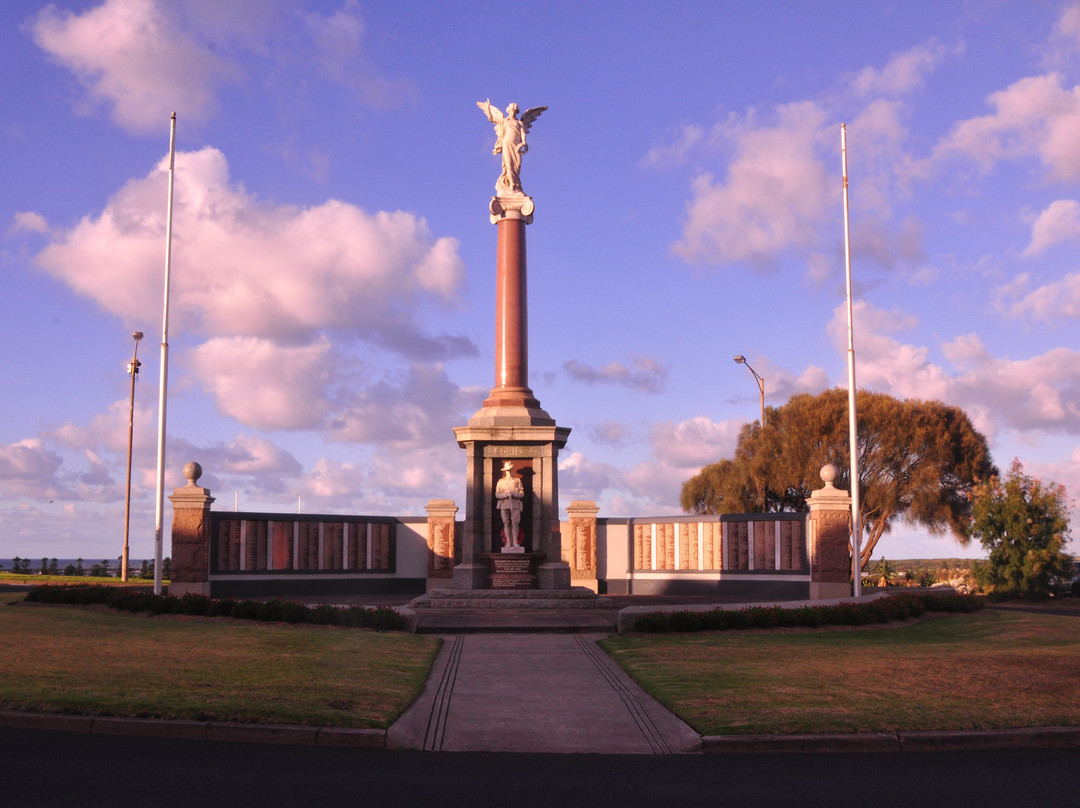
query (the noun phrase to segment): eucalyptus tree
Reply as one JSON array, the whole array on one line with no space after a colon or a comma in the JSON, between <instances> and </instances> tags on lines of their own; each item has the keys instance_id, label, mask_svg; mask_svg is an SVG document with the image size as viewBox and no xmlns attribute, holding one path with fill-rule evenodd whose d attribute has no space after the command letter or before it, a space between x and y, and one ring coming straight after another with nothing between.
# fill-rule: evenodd
<instances>
[{"instance_id":1,"label":"eucalyptus tree","mask_svg":"<svg viewBox=\"0 0 1080 808\"><path fill-rule=\"evenodd\" d=\"M965 545L970 539L971 496L974 486L996 474L986 440L961 409L937 401L903 400L881 393L860 391L857 396L861 521L865 531L861 549L861 568L865 568L882 537L899 521L921 526L936 535L950 534ZM850 489L847 391L838 387L816 395L798 394L781 407L768 409L765 428L757 422L742 427L734 457L709 465L682 485L681 507L691 513L735 513L765 511L807 511L809 494L820 486L820 468L828 462L839 468L838 487Z\"/></svg>"}]
</instances>

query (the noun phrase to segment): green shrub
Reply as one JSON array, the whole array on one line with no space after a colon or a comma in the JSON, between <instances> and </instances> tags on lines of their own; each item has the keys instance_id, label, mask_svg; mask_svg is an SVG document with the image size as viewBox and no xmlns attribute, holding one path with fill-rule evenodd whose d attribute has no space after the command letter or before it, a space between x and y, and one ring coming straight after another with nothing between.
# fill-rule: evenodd
<instances>
[{"instance_id":1,"label":"green shrub","mask_svg":"<svg viewBox=\"0 0 1080 808\"><path fill-rule=\"evenodd\" d=\"M230 617L234 614L237 601L230 598L212 600L210 607L209 616L224 617Z\"/></svg>"},{"instance_id":2,"label":"green shrub","mask_svg":"<svg viewBox=\"0 0 1080 808\"><path fill-rule=\"evenodd\" d=\"M370 616L370 627L380 632L395 630L401 631L407 629L407 624L404 618L397 612L391 608L382 607L374 609L361 609Z\"/></svg>"},{"instance_id":3,"label":"green shrub","mask_svg":"<svg viewBox=\"0 0 1080 808\"><path fill-rule=\"evenodd\" d=\"M635 630L645 633L665 633L671 630L669 613L665 612L654 612L639 616L635 622Z\"/></svg>"},{"instance_id":4,"label":"green shrub","mask_svg":"<svg viewBox=\"0 0 1080 808\"><path fill-rule=\"evenodd\" d=\"M278 600L262 601L211 598L191 593L180 597L153 594L121 587L113 587L94 584L80 584L69 586L47 585L36 587L27 593L24 600L30 602L78 605L102 604L121 611L212 616L264 621L295 623L310 623L374 629L378 631L405 630L408 624L395 610L385 607L373 609L358 606L345 608L323 605L311 608L295 602ZM681 630L702 630L699 624L696 628Z\"/></svg>"},{"instance_id":5,"label":"green shrub","mask_svg":"<svg viewBox=\"0 0 1080 808\"><path fill-rule=\"evenodd\" d=\"M181 614L202 616L208 614L210 607L210 599L202 595L191 593L187 593L179 598L177 605L178 612Z\"/></svg>"},{"instance_id":6,"label":"green shrub","mask_svg":"<svg viewBox=\"0 0 1080 808\"><path fill-rule=\"evenodd\" d=\"M669 630L677 632L687 632L700 631L703 623L696 613L687 611L677 611L671 613L669 617Z\"/></svg>"},{"instance_id":7,"label":"green shrub","mask_svg":"<svg viewBox=\"0 0 1080 808\"><path fill-rule=\"evenodd\" d=\"M776 607L748 607L737 610L715 609L703 612L676 611L647 613L638 617L634 626L635 630L644 633L715 631L734 629L793 627L815 628L826 625L846 625L857 626L872 623L883 623L920 616L928 611L965 613L984 608L983 599L972 595L940 595L901 593L889 597L866 602L847 602L825 606L809 606L787 609Z\"/></svg>"},{"instance_id":8,"label":"green shrub","mask_svg":"<svg viewBox=\"0 0 1080 808\"><path fill-rule=\"evenodd\" d=\"M288 601L284 601L281 608L282 612L280 619L284 622L291 623L304 623L308 621L309 617L309 611L307 607L299 603Z\"/></svg>"}]
</instances>

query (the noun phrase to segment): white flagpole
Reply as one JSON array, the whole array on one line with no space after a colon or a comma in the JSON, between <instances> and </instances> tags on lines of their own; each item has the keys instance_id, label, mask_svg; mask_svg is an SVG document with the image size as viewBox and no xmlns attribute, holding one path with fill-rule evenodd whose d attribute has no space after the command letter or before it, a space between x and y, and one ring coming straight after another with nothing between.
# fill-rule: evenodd
<instances>
[{"instance_id":1,"label":"white flagpole","mask_svg":"<svg viewBox=\"0 0 1080 808\"><path fill-rule=\"evenodd\" d=\"M171 264L171 246L173 206L176 114L174 111L171 116L168 193L165 260L164 298L160 368L159 401L159 421L157 451L157 475L155 541L154 592L161 595L162 585L164 485L168 350L168 314Z\"/></svg>"},{"instance_id":2,"label":"white flagpole","mask_svg":"<svg viewBox=\"0 0 1080 808\"><path fill-rule=\"evenodd\" d=\"M841 135L843 179L843 200L848 323L848 362L849 418L850 486L852 516L852 557L853 593L855 597L861 596L861 547L862 529L860 515L859 469L858 464L855 359L853 333L853 320L848 185L846 138L846 124L841 125Z\"/></svg>"}]
</instances>

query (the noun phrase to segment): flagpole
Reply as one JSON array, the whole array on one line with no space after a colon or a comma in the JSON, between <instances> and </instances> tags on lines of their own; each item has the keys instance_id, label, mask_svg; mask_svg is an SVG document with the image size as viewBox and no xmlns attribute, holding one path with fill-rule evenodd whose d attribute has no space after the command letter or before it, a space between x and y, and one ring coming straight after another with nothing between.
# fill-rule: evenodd
<instances>
[{"instance_id":1,"label":"flagpole","mask_svg":"<svg viewBox=\"0 0 1080 808\"><path fill-rule=\"evenodd\" d=\"M171 264L171 246L173 207L176 113L171 114L168 195L166 235L164 293L160 366L159 403L159 420L157 450L157 473L155 541L154 594L162 594L164 483L168 354L168 314Z\"/></svg>"},{"instance_id":2,"label":"flagpole","mask_svg":"<svg viewBox=\"0 0 1080 808\"><path fill-rule=\"evenodd\" d=\"M855 358L853 334L853 316L850 241L846 133L846 124L841 124L841 140L843 183L843 202L847 299L848 331L849 442L850 464L850 488L852 515L852 558L853 593L855 597L861 596L861 545L862 529L860 517L860 496L857 442L857 424Z\"/></svg>"}]
</instances>

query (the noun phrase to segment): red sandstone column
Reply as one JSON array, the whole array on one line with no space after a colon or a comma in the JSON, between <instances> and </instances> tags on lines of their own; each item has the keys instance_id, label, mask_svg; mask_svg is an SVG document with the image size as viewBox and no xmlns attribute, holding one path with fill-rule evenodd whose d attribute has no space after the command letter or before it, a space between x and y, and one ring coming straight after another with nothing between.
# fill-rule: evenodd
<instances>
[{"instance_id":1,"label":"red sandstone column","mask_svg":"<svg viewBox=\"0 0 1080 808\"><path fill-rule=\"evenodd\" d=\"M526 242L525 228L531 221L532 201L525 197L520 200L493 199L491 219L497 226L495 377L494 387L484 403L484 407L511 406L539 407L539 403L528 386L527 299Z\"/></svg>"}]
</instances>

